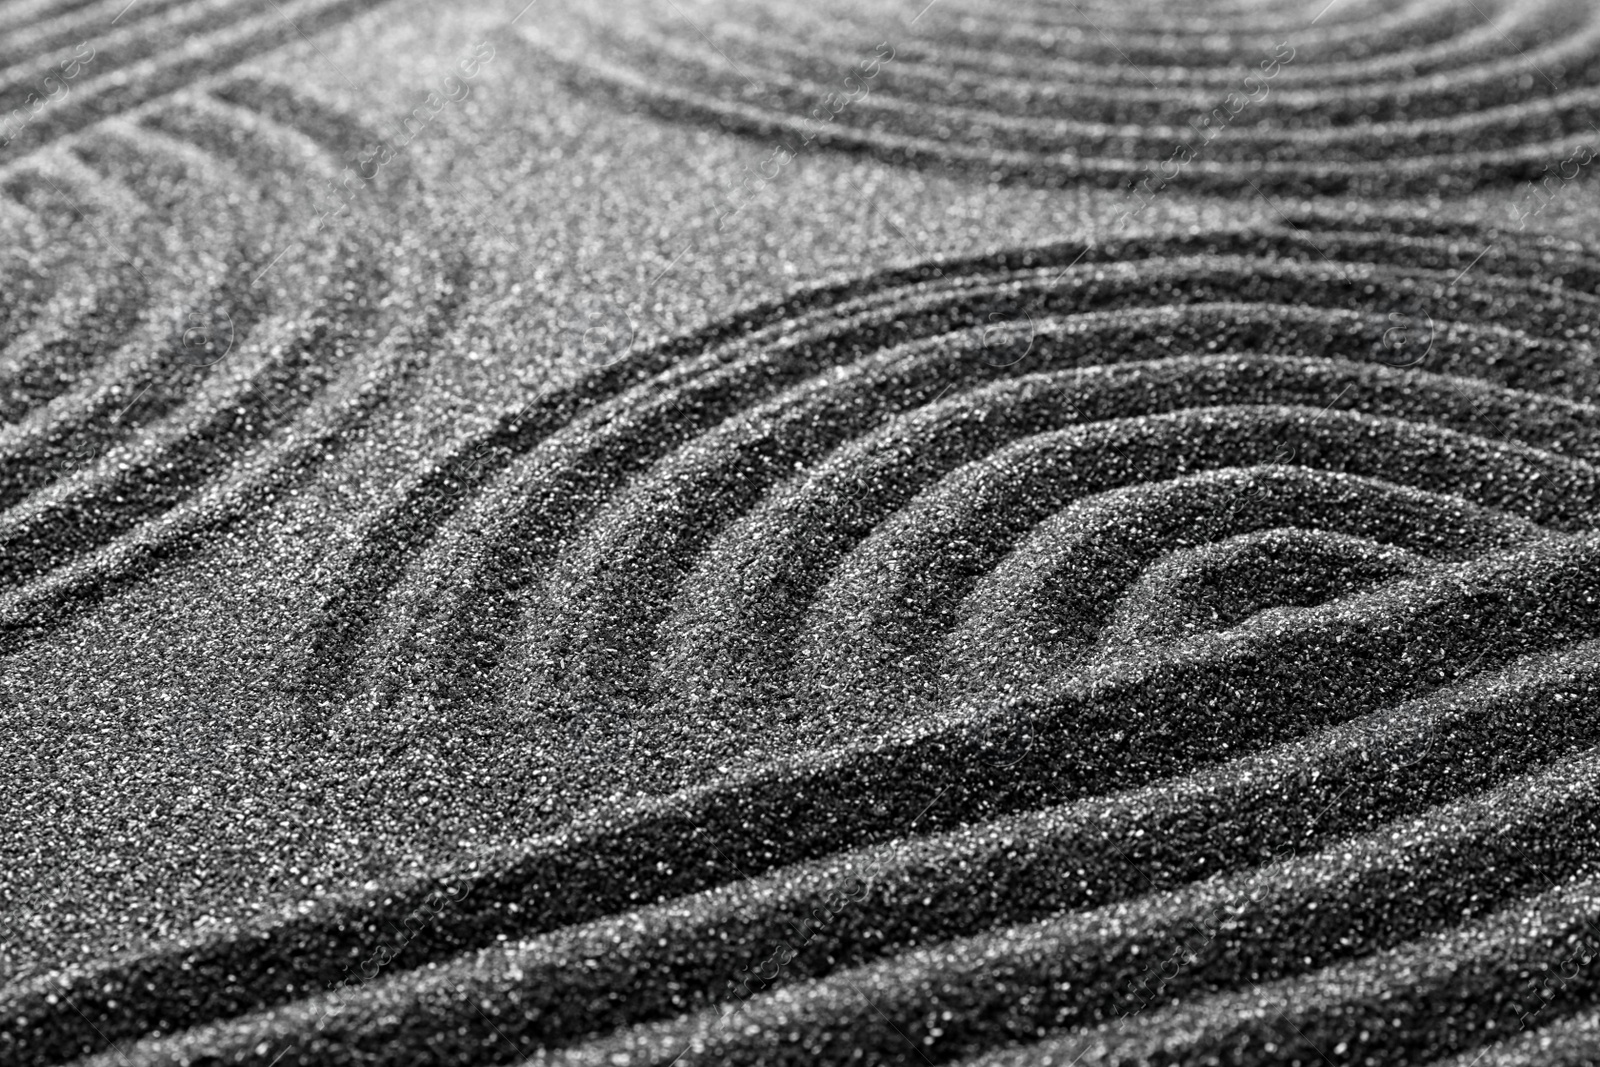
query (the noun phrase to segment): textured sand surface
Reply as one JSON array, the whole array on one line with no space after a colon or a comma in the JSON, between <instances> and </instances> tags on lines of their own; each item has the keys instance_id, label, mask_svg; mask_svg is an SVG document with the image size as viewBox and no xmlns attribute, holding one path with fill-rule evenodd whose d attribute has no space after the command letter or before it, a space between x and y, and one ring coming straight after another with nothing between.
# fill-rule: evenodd
<instances>
[{"instance_id":1,"label":"textured sand surface","mask_svg":"<svg viewBox=\"0 0 1600 1067\"><path fill-rule=\"evenodd\" d=\"M1589 178L1600 135L1600 14L1568 0L1161 4L664 0L510 3L13 0L0 15L0 727L0 1062L25 1064L950 1063L1595 1063L1600 977L1600 201Z\"/></svg>"}]
</instances>

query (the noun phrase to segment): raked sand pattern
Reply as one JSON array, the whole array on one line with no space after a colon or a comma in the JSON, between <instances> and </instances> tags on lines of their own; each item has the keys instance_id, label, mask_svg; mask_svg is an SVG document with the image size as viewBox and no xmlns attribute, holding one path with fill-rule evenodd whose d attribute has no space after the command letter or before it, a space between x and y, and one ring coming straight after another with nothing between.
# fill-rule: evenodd
<instances>
[{"instance_id":1,"label":"raked sand pattern","mask_svg":"<svg viewBox=\"0 0 1600 1067\"><path fill-rule=\"evenodd\" d=\"M775 145L778 161L814 142L907 162L955 167L997 180L1043 184L1164 185L1183 175L1185 186L1237 192L1257 186L1288 192L1417 193L1539 177L1549 163L1593 142L1600 97L1600 13L1583 0L1370 0L1166 3L877 0L871 3L699 0L570 5L567 19L551 18L524 31L580 84L602 88L664 117L702 122L763 137Z\"/></svg>"},{"instance_id":2,"label":"raked sand pattern","mask_svg":"<svg viewBox=\"0 0 1600 1067\"><path fill-rule=\"evenodd\" d=\"M205 73L184 60L197 46L160 50L160 27L133 23L78 68L78 83L17 134L18 145L33 150L0 169L10 242L40 255L17 273L8 293L7 343L0 369L0 453L8 472L0 496L0 648L14 648L158 562L217 532L300 479L319 453L401 392L431 341L447 329L470 265L446 247L444 270L410 289L384 270L404 236L385 224L384 207L405 193L405 161L376 174L373 195L348 208L327 190L342 175L348 146L379 142L380 133L284 84ZM282 39L282 20L244 5L197 4L177 7L206 50L235 48L241 58ZM355 5L321 4L297 13L302 28L351 12ZM287 285L273 270L276 249L306 265ZM323 191L327 215L318 225L307 207L307 189ZM42 69L63 72L81 50L62 45L64 58ZM403 324L386 305L424 309ZM26 72L17 83L47 85L52 75ZM189 192L179 204L169 203L175 184ZM81 126L67 145L51 143ZM139 13L157 22L155 5Z\"/></svg>"},{"instance_id":3,"label":"raked sand pattern","mask_svg":"<svg viewBox=\"0 0 1600 1067\"><path fill-rule=\"evenodd\" d=\"M913 269L798 294L619 364L508 416L467 502L422 532L403 529L415 506L374 518L375 536L421 546L397 576L352 558L307 680L352 700L621 706L736 759L755 736L811 755L583 822L484 869L327 901L311 912L7 991L3 1014L15 1052L42 1063L165 1030L105 1056L142 1062L306 1062L504 1062L520 1046L564 1062L777 1062L903 1062L977 1057L1180 1063L1216 1047L1238 1062L1269 1063L1325 1043L1426 1062L1516 1030L1520 1014L1563 1025L1594 993L1582 967L1545 1003L1519 975L1584 952L1600 902L1593 892L1595 693L1600 610L1593 332L1600 323L1600 263L1574 247L1517 245L1472 267L1478 236L1390 226L1357 230L1311 215L1289 227L1096 248L1061 246ZM369 929L412 919L411 964L329 1004L307 995Z\"/></svg>"},{"instance_id":4,"label":"raked sand pattern","mask_svg":"<svg viewBox=\"0 0 1600 1067\"><path fill-rule=\"evenodd\" d=\"M1379 210L1303 201L1261 220L937 256L794 286L663 340L640 341L498 409L329 538L310 627L273 666L293 743L310 752L353 721L442 730L466 720L624 724L601 740L619 761L692 757L680 787L603 804L475 860L337 890L269 917L232 920L40 973L0 976L0 1063L116 1065L547 1064L1579 1064L1596 1062L1600 1026L1600 259L1593 242L1447 220L1393 198L1513 184L1582 149L1600 100L1600 19L1569 2L1199 5L941 3L927 8L621 1L612 7L555 6L522 24L505 64L555 61L574 92L778 145L864 152L899 167L1041 186L1135 184L1171 152L1179 123L1255 79L1262 88L1178 168L1186 192L1377 194ZM394 207L424 186L402 157L344 210L310 226L305 192L338 180L356 148L389 137L300 84L234 70L240 61L338 26L370 4L145 2L85 57L78 30L121 4L0 6L0 98L64 76L73 91L21 125L0 165L0 220L10 243L0 319L0 656L35 649L277 506L341 460L358 430L406 415L482 269L459 234L409 232ZM864 88L823 119L806 110L849 76Z\"/></svg>"}]
</instances>

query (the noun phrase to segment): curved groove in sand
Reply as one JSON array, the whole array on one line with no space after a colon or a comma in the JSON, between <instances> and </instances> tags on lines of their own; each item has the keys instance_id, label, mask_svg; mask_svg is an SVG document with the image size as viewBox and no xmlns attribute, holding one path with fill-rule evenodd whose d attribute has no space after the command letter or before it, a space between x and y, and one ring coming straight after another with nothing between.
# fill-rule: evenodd
<instances>
[{"instance_id":1,"label":"curved groove in sand","mask_svg":"<svg viewBox=\"0 0 1600 1067\"><path fill-rule=\"evenodd\" d=\"M869 6L750 4L707 0L682 13L638 2L602 14L573 5L520 32L577 86L612 95L660 115L777 140L791 152L813 142L902 162L950 166L1002 180L1048 185L1082 182L1124 186L1144 181L1243 191L1264 184L1285 192L1389 194L1538 179L1584 146L1595 151L1593 118L1600 95L1600 13L1576 0L1505 0L1473 6L1431 0L1362 13L1363 5L1338 4L1318 17L1317 6L1285 1L1216 13L1149 2L1113 11L1044 3L1004 7L976 0L932 6L887 0Z\"/></svg>"},{"instance_id":2,"label":"curved groove in sand","mask_svg":"<svg viewBox=\"0 0 1600 1067\"><path fill-rule=\"evenodd\" d=\"M310 1062L507 1062L517 1049L554 1062L667 1062L697 1040L709 1062L764 1062L772 1043L853 1040L867 1063L902 1062L905 1030L934 1062L1091 1046L1108 1063L1167 1041L1278 1042L1281 1023L1244 1007L1278 1000L1314 1043L1337 1015L1403 1002L1409 1055L1453 1055L1504 1006L1449 985L1445 961L1463 958L1472 991L1548 958L1559 938L1518 926L1533 914L1557 934L1588 920L1600 714L1600 482L1594 332L1600 325L1600 264L1578 248L1506 239L1473 266L1480 241L1416 226L1347 231L1310 216L1321 252L1287 228L1033 250L914 267L795 293L538 396L422 471L344 560L301 682L310 706L331 694L370 713L444 718L483 699L536 714L580 715L601 700L659 725L692 713L697 744L722 758L726 773L556 826L513 851L0 991L0 1041L32 1063L90 1053L147 1065L209 1057L264 1066L286 1046ZM865 888L827 922L827 947L795 956L780 986L743 1004L748 1020L800 1020L755 1037L718 1019L771 943L842 884ZM332 1003L324 990L359 948L442 891L456 901L417 931L393 972ZM1195 949L1180 976L1127 1001L1149 958ZM1590 1009L1600 990L1576 982L1542 1016L1554 1028ZM973 968L1010 975L1005 994Z\"/></svg>"},{"instance_id":3,"label":"curved groove in sand","mask_svg":"<svg viewBox=\"0 0 1600 1067\"><path fill-rule=\"evenodd\" d=\"M0 431L0 451L18 474L6 483L0 518L0 647L11 650L244 516L320 462L329 447L405 385L428 340L446 328L460 302L465 261L449 268L456 295L442 298L432 278L405 286L418 315L406 340L389 305L398 291L383 269L384 227L345 225L313 232L303 196L305 185L338 173L337 154L366 139L358 122L287 87L250 78L215 78L211 93L191 92L142 108L133 127L112 119L74 136L70 146L32 155L11 168L12 192L26 203L59 196L61 174L73 177L79 194L108 220L109 243L96 231L90 245L105 270L133 272L147 301L123 316L119 329L20 336L6 354L54 373L54 396L34 395ZM216 204L232 214L239 246L231 250L199 249L185 244L187 228L168 219L143 221L142 199L178 176L217 195L188 198L215 223ZM200 367L176 358L178 326L198 314L226 322L225 355ZM255 285L275 250L294 249L303 268L274 285ZM374 186L379 201L393 194L406 169L398 166ZM129 248L161 252L129 259ZM258 197L235 196L239 188L257 188Z\"/></svg>"}]
</instances>

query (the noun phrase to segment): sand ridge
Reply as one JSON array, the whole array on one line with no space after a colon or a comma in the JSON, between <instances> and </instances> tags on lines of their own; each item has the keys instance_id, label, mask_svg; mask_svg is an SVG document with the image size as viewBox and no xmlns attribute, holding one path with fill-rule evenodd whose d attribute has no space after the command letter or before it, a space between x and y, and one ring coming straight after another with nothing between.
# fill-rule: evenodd
<instances>
[{"instance_id":1,"label":"sand ridge","mask_svg":"<svg viewBox=\"0 0 1600 1067\"><path fill-rule=\"evenodd\" d=\"M1585 1062L1593 1047L1600 578L1599 260L1585 239L1412 211L1272 199L1258 217L1030 238L806 279L657 338L613 306L625 344L584 349L573 373L515 386L316 542L303 627L256 661L288 777L356 747L400 776L435 774L490 808L501 776L534 801L508 841L182 929L2 978L0 1058L21 1064L972 1063ZM31 120L0 168L1 222L21 244L0 324L0 653L17 661L117 619L122 604L205 566L218 546L275 523L397 424L441 422L435 373L501 280L459 230L418 226L408 204L437 195L436 156L397 150L394 132L289 78L234 67L242 58L332 30L374 4L152 1L102 39L80 82ZM494 71L549 58L571 93L686 133L703 126L823 168L860 155L881 175L1044 189L1144 186L1149 197L1504 192L1576 154L1593 101L1594 13L1562 0L1461 4L1201 5L1179 23L1155 6L946 3L853 10L704 0L678 11L622 0L604 11L560 4L512 27ZM0 94L24 95L117 5L1 7ZM473 760L500 733L575 744L579 758L511 768ZM709 209L768 225L761 197L733 190ZM251 817L323 824L321 783L303 805ZM333 214L324 195L355 167L363 185ZM1177 174L1160 174L1175 139L1193 146Z\"/></svg>"}]
</instances>

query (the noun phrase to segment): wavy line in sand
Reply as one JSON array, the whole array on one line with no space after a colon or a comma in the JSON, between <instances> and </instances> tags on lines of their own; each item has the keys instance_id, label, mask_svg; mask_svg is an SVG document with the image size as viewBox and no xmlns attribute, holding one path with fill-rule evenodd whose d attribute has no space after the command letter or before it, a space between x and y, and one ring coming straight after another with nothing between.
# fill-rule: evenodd
<instances>
[{"instance_id":1,"label":"wavy line in sand","mask_svg":"<svg viewBox=\"0 0 1600 1067\"><path fill-rule=\"evenodd\" d=\"M70 148L35 154L9 168L8 191L35 214L68 219L97 266L61 281L60 300L82 308L77 317L100 328L65 331L50 323L20 334L5 351L13 419L0 429L0 450L16 474L5 483L0 516L0 646L14 650L167 559L181 556L302 477L357 425L404 388L428 343L450 327L465 291L466 259L456 256L441 284L431 278L397 287L384 270L384 227L349 225L311 232L303 191L338 171L334 158L371 138L361 125L280 85L238 77L143 108L133 123L112 119L74 137ZM213 191L184 201L192 211L152 212L146 206L178 180ZM222 353L191 361L181 326L200 316ZM297 270L259 285L274 249L295 250ZM88 281L101 271L138 281L131 296ZM235 236L231 251L196 238L216 230L222 212ZM376 183L379 207L409 173L399 165ZM407 303L418 312L406 331L389 303ZM259 198L234 195L259 184Z\"/></svg>"},{"instance_id":2,"label":"wavy line in sand","mask_svg":"<svg viewBox=\"0 0 1600 1067\"><path fill-rule=\"evenodd\" d=\"M1198 189L1248 191L1251 185L1302 194L1462 191L1479 185L1544 177L1579 149L1600 150L1593 119L1600 95L1600 14L1575 0L1512 0L1478 5L1418 0L1403 5L1302 3L1097 6L968 2L793 5L702 0L673 7L641 3L598 11L571 6L520 31L575 83L658 114L775 140L790 153L814 142L902 162L957 167L997 180L1049 185L1083 182L1115 186L1176 180Z\"/></svg>"},{"instance_id":3,"label":"wavy line in sand","mask_svg":"<svg viewBox=\"0 0 1600 1067\"><path fill-rule=\"evenodd\" d=\"M816 1058L850 1034L868 1063L907 1062L904 1030L937 1062L1020 1041L1098 1042L1134 1063L1178 1030L1237 1044L1237 1062L1270 1062L1273 1017L1216 1030L1242 1004L1317 985L1295 1025L1324 1034L1377 988L1407 1004L1394 1047L1416 1062L1473 1046L1508 1002L1472 992L1508 981L1493 953L1545 960L1560 942L1506 933L1535 912L1584 923L1593 836L1594 643L1600 636L1593 330L1600 324L1600 269L1579 249L1511 240L1467 271L1487 237L1398 224L1348 230L1308 216L1301 227L1042 250L933 264L797 293L546 394L456 450L485 463L424 472L350 559L304 682L318 695L336 683L367 729L486 705L551 716L619 704L653 729L689 729L729 773L547 830L519 849L282 917L22 984L0 997L14 1051L47 1063L118 1040L139 1064L215 1055L232 1062L505 1062L519 1048L556 1060L666 1062L689 1044L710 1062ZM1215 934L1207 956L1114 1033L1100 1034L1138 969L1192 917L1237 897L1278 934L1276 955L1240 932ZM783 986L743 1003L747 1020L809 1019L791 1028L719 1025L720 1007L787 928L866 873L870 888L789 964ZM314 992L445 886L458 900L414 932L394 973L344 995L339 1014ZM1468 993L1434 980L1454 954L1483 960ZM962 971L1004 958L1015 979L1009 1000ZM1540 1016L1555 1027L1594 991L1576 984ZM1428 344L1395 348L1395 314ZM851 998L865 982L891 1026Z\"/></svg>"}]
</instances>

